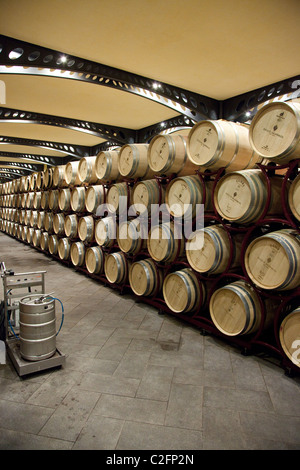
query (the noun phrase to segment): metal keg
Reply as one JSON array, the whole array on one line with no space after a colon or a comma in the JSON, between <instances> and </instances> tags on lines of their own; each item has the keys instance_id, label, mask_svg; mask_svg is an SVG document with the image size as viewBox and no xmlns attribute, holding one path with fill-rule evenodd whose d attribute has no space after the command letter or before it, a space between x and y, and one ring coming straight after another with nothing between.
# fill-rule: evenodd
<instances>
[{"instance_id":1,"label":"metal keg","mask_svg":"<svg viewBox=\"0 0 300 470\"><path fill-rule=\"evenodd\" d=\"M32 294L21 299L19 304L20 318L20 331L19 335L20 341L20 353L23 358L30 361L37 361L49 358L56 352L56 330L55 307L55 299L51 297L39 294Z\"/></svg>"}]
</instances>

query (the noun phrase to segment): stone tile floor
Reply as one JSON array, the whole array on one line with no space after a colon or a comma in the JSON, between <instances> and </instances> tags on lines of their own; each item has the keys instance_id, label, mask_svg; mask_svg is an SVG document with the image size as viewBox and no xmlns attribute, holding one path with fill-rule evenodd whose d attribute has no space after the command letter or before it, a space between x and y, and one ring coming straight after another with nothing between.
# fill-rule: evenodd
<instances>
[{"instance_id":1,"label":"stone tile floor","mask_svg":"<svg viewBox=\"0 0 300 470\"><path fill-rule=\"evenodd\" d=\"M65 313L64 324L57 338L57 346L66 356L66 366L26 376L19 377L10 361L0 367L0 449L52 449L161 450L256 450L295 450L300 448L300 379L287 377L282 369L272 361L252 356L243 356L239 350L212 336L202 336L197 329L168 315L159 315L156 309L148 305L136 302L134 297L128 294L122 296L116 291L0 232L0 261L4 261L7 268L20 272L46 270L46 290L53 293L63 302ZM57 303L57 324L60 325L60 307Z\"/></svg>"}]
</instances>

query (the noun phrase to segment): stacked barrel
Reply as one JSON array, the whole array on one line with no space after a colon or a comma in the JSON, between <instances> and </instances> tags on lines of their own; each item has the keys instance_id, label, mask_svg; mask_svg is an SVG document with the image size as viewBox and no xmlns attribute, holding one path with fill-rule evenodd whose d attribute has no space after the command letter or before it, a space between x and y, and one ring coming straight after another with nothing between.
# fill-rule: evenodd
<instances>
[{"instance_id":1,"label":"stacked barrel","mask_svg":"<svg viewBox=\"0 0 300 470\"><path fill-rule=\"evenodd\" d=\"M128 287L139 298L215 334L250 349L256 345L263 345L280 354L284 361L298 370L300 362L296 348L300 339L300 316L298 300L300 284L300 181L299 166L300 150L299 137L300 104L292 102L274 102L259 109L250 126L223 120L202 121L194 125L187 136L174 134L157 135L147 144L135 143L88 157L1 185L0 229L101 280L121 289Z\"/></svg>"}]
</instances>

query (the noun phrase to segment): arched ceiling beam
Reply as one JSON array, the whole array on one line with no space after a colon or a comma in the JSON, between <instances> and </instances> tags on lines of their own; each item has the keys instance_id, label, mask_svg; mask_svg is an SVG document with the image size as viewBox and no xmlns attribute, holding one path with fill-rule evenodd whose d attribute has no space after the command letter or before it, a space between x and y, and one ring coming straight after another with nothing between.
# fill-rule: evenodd
<instances>
[{"instance_id":1,"label":"arched ceiling beam","mask_svg":"<svg viewBox=\"0 0 300 470\"><path fill-rule=\"evenodd\" d=\"M65 143L45 141L33 139L29 139L9 136L0 136L0 144L4 144L23 145L27 146L45 148L49 150L54 150L62 153L67 154L64 158L64 163L74 158L77 159L90 155L90 147L86 146ZM50 156L43 156L45 163L49 162Z\"/></svg>"},{"instance_id":2,"label":"arched ceiling beam","mask_svg":"<svg viewBox=\"0 0 300 470\"><path fill-rule=\"evenodd\" d=\"M119 69L71 55L6 36L0 34L0 73L11 74L29 74L77 80L108 87L135 94L156 102L190 118L196 121L204 119L216 119L219 114L219 102L211 98L162 82Z\"/></svg>"},{"instance_id":3,"label":"arched ceiling beam","mask_svg":"<svg viewBox=\"0 0 300 470\"><path fill-rule=\"evenodd\" d=\"M121 144L131 143L135 142L136 134L134 130L125 128L92 122L58 116L39 113L3 107L0 107L0 122L29 123L46 125L64 128L94 135L106 139L111 139Z\"/></svg>"}]
</instances>

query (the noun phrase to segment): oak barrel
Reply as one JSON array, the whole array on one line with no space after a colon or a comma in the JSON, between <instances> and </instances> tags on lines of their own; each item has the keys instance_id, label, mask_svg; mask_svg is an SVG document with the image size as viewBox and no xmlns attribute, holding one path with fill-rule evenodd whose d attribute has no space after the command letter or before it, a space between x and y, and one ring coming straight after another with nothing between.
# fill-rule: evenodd
<instances>
[{"instance_id":1,"label":"oak barrel","mask_svg":"<svg viewBox=\"0 0 300 470\"><path fill-rule=\"evenodd\" d=\"M221 287L214 292L210 298L209 307L210 315L215 326L224 334L228 336L234 336L248 334L256 332L260 326L262 319L262 309L258 295L252 286L243 280L239 280L230 284Z\"/></svg>"},{"instance_id":2,"label":"oak barrel","mask_svg":"<svg viewBox=\"0 0 300 470\"><path fill-rule=\"evenodd\" d=\"M216 170L220 168L225 168L231 171L253 168L257 162L261 161L261 157L254 151L250 144L249 137L249 130L247 126L238 123L221 120L205 120L199 122L192 127L188 136L187 150L190 161L199 166L212 170Z\"/></svg>"},{"instance_id":3,"label":"oak barrel","mask_svg":"<svg viewBox=\"0 0 300 470\"><path fill-rule=\"evenodd\" d=\"M93 246L95 247L91 247L87 248L85 256L85 261L86 267L89 272L90 273L95 274L99 274L103 272L104 268L104 254L102 248L99 246Z\"/></svg>"},{"instance_id":4,"label":"oak barrel","mask_svg":"<svg viewBox=\"0 0 300 470\"><path fill-rule=\"evenodd\" d=\"M53 217L53 227L55 234L61 236L65 234L64 229L64 214L60 213L56 213Z\"/></svg>"},{"instance_id":5,"label":"oak barrel","mask_svg":"<svg viewBox=\"0 0 300 470\"><path fill-rule=\"evenodd\" d=\"M44 211L39 211L38 214L37 223L37 227L40 229L44 229L45 213Z\"/></svg>"},{"instance_id":6,"label":"oak barrel","mask_svg":"<svg viewBox=\"0 0 300 470\"><path fill-rule=\"evenodd\" d=\"M300 368L300 307L298 307L295 309L285 317L280 326L279 333L279 337L282 348L284 352L291 362Z\"/></svg>"},{"instance_id":7,"label":"oak barrel","mask_svg":"<svg viewBox=\"0 0 300 470\"><path fill-rule=\"evenodd\" d=\"M58 254L61 260L68 260L70 256L70 252L71 244L70 240L67 238L60 238L58 241Z\"/></svg>"},{"instance_id":8,"label":"oak barrel","mask_svg":"<svg viewBox=\"0 0 300 470\"><path fill-rule=\"evenodd\" d=\"M49 207L49 191L42 191L41 200L41 207L43 210L47 210Z\"/></svg>"},{"instance_id":9,"label":"oak barrel","mask_svg":"<svg viewBox=\"0 0 300 470\"><path fill-rule=\"evenodd\" d=\"M96 157L95 168L96 174L98 179L104 182L116 181L120 178L120 174L118 166L119 152L119 148L118 150L114 150L106 151L100 151Z\"/></svg>"},{"instance_id":10,"label":"oak barrel","mask_svg":"<svg viewBox=\"0 0 300 470\"><path fill-rule=\"evenodd\" d=\"M85 260L85 246L83 242L77 242L71 243L70 252L70 257L72 262L74 266L81 266L84 264Z\"/></svg>"},{"instance_id":11,"label":"oak barrel","mask_svg":"<svg viewBox=\"0 0 300 470\"><path fill-rule=\"evenodd\" d=\"M41 195L42 195L41 191L38 191L34 193L33 204L33 208L39 210L41 207Z\"/></svg>"},{"instance_id":12,"label":"oak barrel","mask_svg":"<svg viewBox=\"0 0 300 470\"><path fill-rule=\"evenodd\" d=\"M60 210L63 211L69 211L71 208L71 189L69 188L63 188L59 190L58 201L58 205Z\"/></svg>"},{"instance_id":13,"label":"oak barrel","mask_svg":"<svg viewBox=\"0 0 300 470\"><path fill-rule=\"evenodd\" d=\"M78 232L78 218L76 214L68 214L65 218L64 225L65 235L70 238L77 238Z\"/></svg>"},{"instance_id":14,"label":"oak barrel","mask_svg":"<svg viewBox=\"0 0 300 470\"><path fill-rule=\"evenodd\" d=\"M95 239L99 246L106 247L111 247L115 242L117 238L117 225L116 221L114 217L104 217L104 218L97 220L95 224Z\"/></svg>"},{"instance_id":15,"label":"oak barrel","mask_svg":"<svg viewBox=\"0 0 300 470\"><path fill-rule=\"evenodd\" d=\"M150 142L148 150L148 162L150 167L155 174L164 175L169 175L176 174L179 176L189 175L194 174L198 167L198 166L188 159L187 150L187 137L182 135L157 135Z\"/></svg>"},{"instance_id":16,"label":"oak barrel","mask_svg":"<svg viewBox=\"0 0 300 470\"><path fill-rule=\"evenodd\" d=\"M126 253L131 254L136 254L143 250L147 248L147 237L148 233L147 228L143 227L138 219L132 219L134 220L129 220L119 223L118 229L117 242L121 250Z\"/></svg>"},{"instance_id":17,"label":"oak barrel","mask_svg":"<svg viewBox=\"0 0 300 470\"><path fill-rule=\"evenodd\" d=\"M45 251L48 250L48 244L49 236L48 232L42 232L41 236L40 245L41 249Z\"/></svg>"},{"instance_id":18,"label":"oak barrel","mask_svg":"<svg viewBox=\"0 0 300 470\"><path fill-rule=\"evenodd\" d=\"M58 235L49 235L48 242L48 247L50 254L55 255L58 253L58 244L59 240L57 236Z\"/></svg>"},{"instance_id":19,"label":"oak barrel","mask_svg":"<svg viewBox=\"0 0 300 470\"><path fill-rule=\"evenodd\" d=\"M214 202L216 210L221 217L232 222L247 224L255 222L262 216L266 207L268 192L268 188L266 178L261 170L249 169L251 170L237 171L226 174L217 182L214 193ZM270 193L271 197L267 215L280 215L283 211L281 201L282 177L278 176L270 177Z\"/></svg>"},{"instance_id":20,"label":"oak barrel","mask_svg":"<svg viewBox=\"0 0 300 470\"><path fill-rule=\"evenodd\" d=\"M133 207L137 214L142 214L147 213L150 218L151 212L152 205L159 205L164 203L165 196L165 192L164 187L159 185L158 181L155 179L148 179L150 180L140 181L134 185L132 195L132 203Z\"/></svg>"},{"instance_id":21,"label":"oak barrel","mask_svg":"<svg viewBox=\"0 0 300 470\"><path fill-rule=\"evenodd\" d=\"M97 182L98 178L96 174L96 156L90 156L88 157L84 157L79 161L78 170L79 179L81 183L92 184Z\"/></svg>"},{"instance_id":22,"label":"oak barrel","mask_svg":"<svg viewBox=\"0 0 300 470\"><path fill-rule=\"evenodd\" d=\"M72 189L71 196L71 207L74 212L84 212L85 210L85 197L86 189L83 187L75 187Z\"/></svg>"},{"instance_id":23,"label":"oak barrel","mask_svg":"<svg viewBox=\"0 0 300 470\"><path fill-rule=\"evenodd\" d=\"M94 220L92 216L84 216L79 219L78 224L78 235L81 241L90 242L94 239Z\"/></svg>"},{"instance_id":24,"label":"oak barrel","mask_svg":"<svg viewBox=\"0 0 300 470\"><path fill-rule=\"evenodd\" d=\"M270 161L282 164L287 163L292 160L300 157L300 103L291 101L287 102L279 101L274 101L262 107L256 114L251 122L249 135L251 144L254 150L262 156Z\"/></svg>"},{"instance_id":25,"label":"oak barrel","mask_svg":"<svg viewBox=\"0 0 300 470\"><path fill-rule=\"evenodd\" d=\"M300 221L300 172L295 179L293 181L289 189L288 196L288 201L289 207L293 214L295 218L299 221Z\"/></svg>"},{"instance_id":26,"label":"oak barrel","mask_svg":"<svg viewBox=\"0 0 300 470\"><path fill-rule=\"evenodd\" d=\"M65 178L65 165L59 165L55 167L53 173L53 187L60 188L68 186Z\"/></svg>"},{"instance_id":27,"label":"oak barrel","mask_svg":"<svg viewBox=\"0 0 300 470\"><path fill-rule=\"evenodd\" d=\"M181 257L183 255L185 246L184 238L181 232L181 227L176 227L173 222L168 223L162 223L152 227L151 228L148 235L147 244L148 251L151 257L156 261L170 263L176 259L177 257Z\"/></svg>"},{"instance_id":28,"label":"oak barrel","mask_svg":"<svg viewBox=\"0 0 300 470\"><path fill-rule=\"evenodd\" d=\"M67 185L73 185L75 186L80 184L81 182L79 178L78 168L79 164L79 161L74 161L72 162L68 162L65 166L65 178Z\"/></svg>"},{"instance_id":29,"label":"oak barrel","mask_svg":"<svg viewBox=\"0 0 300 470\"><path fill-rule=\"evenodd\" d=\"M232 246L231 244L229 236L223 225L217 224L200 229L194 232L190 238L186 241L186 253L187 259L191 267L196 271L200 273L218 274L223 273L225 269L229 268L228 264L231 257L230 269L234 268L241 265L240 259L242 242L244 235L242 234L235 234L231 235ZM232 258L231 255L231 245L232 247Z\"/></svg>"},{"instance_id":30,"label":"oak barrel","mask_svg":"<svg viewBox=\"0 0 300 470\"><path fill-rule=\"evenodd\" d=\"M149 144L143 144L127 144L122 147L119 152L119 156L118 165L119 171L122 176L128 178L139 178L148 179L152 178L154 174L153 170L149 167L147 154L148 150Z\"/></svg>"},{"instance_id":31,"label":"oak barrel","mask_svg":"<svg viewBox=\"0 0 300 470\"><path fill-rule=\"evenodd\" d=\"M187 268L168 274L164 280L163 285L163 296L167 305L173 312L180 313L189 313L194 311L204 305L206 296L206 292L204 284L198 280L191 268Z\"/></svg>"},{"instance_id":32,"label":"oak barrel","mask_svg":"<svg viewBox=\"0 0 300 470\"><path fill-rule=\"evenodd\" d=\"M92 185L87 188L85 198L85 207L88 212L96 214L97 213L97 209L103 204L104 204L105 198L105 189L103 185Z\"/></svg>"},{"instance_id":33,"label":"oak barrel","mask_svg":"<svg viewBox=\"0 0 300 470\"><path fill-rule=\"evenodd\" d=\"M52 233L53 231L53 213L51 212L46 212L45 215L44 222L44 226L45 230L49 233Z\"/></svg>"},{"instance_id":34,"label":"oak barrel","mask_svg":"<svg viewBox=\"0 0 300 470\"><path fill-rule=\"evenodd\" d=\"M300 236L296 230L288 229L284 229L268 233L253 240L248 246L245 253L245 268L251 280L258 286L264 289L289 290L300 286Z\"/></svg>"},{"instance_id":35,"label":"oak barrel","mask_svg":"<svg viewBox=\"0 0 300 470\"><path fill-rule=\"evenodd\" d=\"M57 189L51 189L49 193L49 209L53 211L58 210L59 207L58 202L59 194L59 190Z\"/></svg>"},{"instance_id":36,"label":"oak barrel","mask_svg":"<svg viewBox=\"0 0 300 470\"><path fill-rule=\"evenodd\" d=\"M134 262L131 266L129 272L129 281L131 288L136 295L141 296L150 296L157 295L160 291L162 287L163 281L163 274L161 269L157 268L154 261L150 258Z\"/></svg>"},{"instance_id":37,"label":"oak barrel","mask_svg":"<svg viewBox=\"0 0 300 470\"><path fill-rule=\"evenodd\" d=\"M130 264L126 257L126 255L122 252L117 252L113 253L110 253L106 255L104 267L105 275L107 279L110 283L122 284L126 282L128 277L128 271L130 267Z\"/></svg>"},{"instance_id":38,"label":"oak barrel","mask_svg":"<svg viewBox=\"0 0 300 470\"><path fill-rule=\"evenodd\" d=\"M211 212L213 208L212 203L212 197L213 181L207 181L202 184L198 175L192 175L190 176L185 176L176 178L169 183L166 190L165 200L167 208L171 215L178 218L185 217L194 218L196 215L198 207L196 206L204 203L204 195L205 197L204 211ZM205 189L203 186L205 183Z\"/></svg>"},{"instance_id":39,"label":"oak barrel","mask_svg":"<svg viewBox=\"0 0 300 470\"><path fill-rule=\"evenodd\" d=\"M32 241L32 242L35 247L40 247L41 236L42 232L40 229L35 229L33 234Z\"/></svg>"},{"instance_id":40,"label":"oak barrel","mask_svg":"<svg viewBox=\"0 0 300 470\"><path fill-rule=\"evenodd\" d=\"M120 183L116 183L111 185L108 190L106 197L106 201L108 208L111 213L118 212L126 212L128 207L130 207L132 196L132 188L124 182Z\"/></svg>"}]
</instances>

